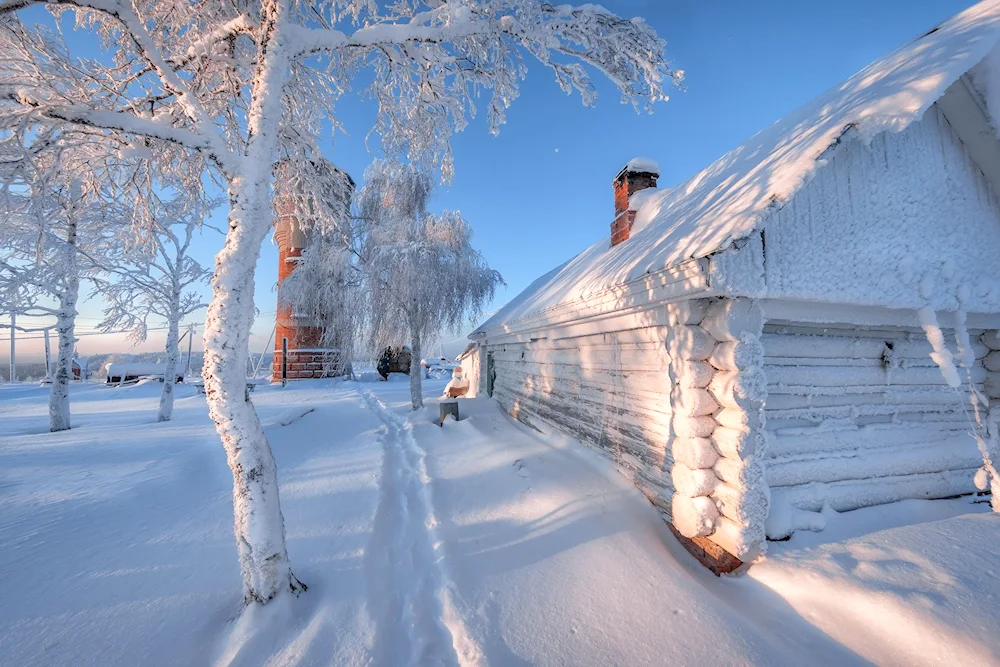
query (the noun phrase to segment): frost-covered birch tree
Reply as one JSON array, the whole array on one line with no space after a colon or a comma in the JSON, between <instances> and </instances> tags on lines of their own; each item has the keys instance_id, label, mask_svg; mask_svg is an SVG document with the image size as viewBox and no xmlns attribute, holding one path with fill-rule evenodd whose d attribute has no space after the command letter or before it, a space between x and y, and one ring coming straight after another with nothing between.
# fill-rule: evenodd
<instances>
[{"instance_id":1,"label":"frost-covered birch tree","mask_svg":"<svg viewBox=\"0 0 1000 667\"><path fill-rule=\"evenodd\" d=\"M364 225L358 254L359 263L366 278L368 318L377 347L408 340L411 349L410 380L411 404L415 411L423 406L421 357L424 342L445 328L455 328L478 314L492 298L498 285L503 284L500 274L489 267L482 255L471 246L472 229L456 210L434 215L428 211L427 202L434 186L431 177L416 167L392 161L377 161L365 173L365 184L358 197L358 216Z\"/></svg>"},{"instance_id":2,"label":"frost-covered birch tree","mask_svg":"<svg viewBox=\"0 0 1000 667\"><path fill-rule=\"evenodd\" d=\"M41 118L158 139L198 152L208 159L230 202L226 245L217 253L205 334L205 375L210 413L225 446L234 477L235 530L247 602L266 602L282 591L301 589L288 563L273 455L251 402L244 400L244 370L253 311L253 268L271 223L272 168L277 159L300 160L316 155L325 121L339 125L333 104L358 79L368 82L362 92L379 108L374 128L387 155L406 154L412 161L440 165L446 179L453 172L449 138L464 127L484 96L489 130L497 131L526 71L525 53L550 69L562 90L579 92L587 105L596 99L589 72L596 69L615 83L624 100L644 107L667 98L667 89L682 76L667 63L664 42L641 19L623 19L596 5L554 5L541 0L399 0L387 4L365 0L187 0L0 0L0 50L7 58L0 66L0 126ZM22 25L12 12L42 3L59 17L72 12L78 29L97 32L109 58L73 58L59 34L40 25ZM62 85L65 79L85 83L86 94L75 93L77 86Z\"/></svg>"},{"instance_id":3,"label":"frost-covered birch tree","mask_svg":"<svg viewBox=\"0 0 1000 667\"><path fill-rule=\"evenodd\" d=\"M33 318L54 319L58 342L55 371L52 375L49 405L50 431L68 430L71 425L69 393L75 344L75 324L81 281L102 271L101 253L107 248L105 240L113 219L106 196L102 193L105 171L100 169L101 145L85 137L36 130L32 134L34 141L18 153L8 146L0 174L3 189L0 198L0 216L5 217L0 229L0 290L6 311Z\"/></svg>"},{"instance_id":4,"label":"frost-covered birch tree","mask_svg":"<svg viewBox=\"0 0 1000 667\"><path fill-rule=\"evenodd\" d=\"M108 277L96 279L95 295L101 296L106 304L103 318L97 328L107 331L127 331L129 339L136 343L147 340L149 318L154 317L166 323L165 372L157 416L158 422L168 421L172 414L177 373L180 367L179 336L181 323L185 317L208 305L195 287L208 281L210 273L190 255L192 242L202 231L206 208L198 198L182 196L176 192L170 199L161 196L162 189L147 176L135 201L132 224L124 226L110 239L123 250L117 260L108 263Z\"/></svg>"}]
</instances>

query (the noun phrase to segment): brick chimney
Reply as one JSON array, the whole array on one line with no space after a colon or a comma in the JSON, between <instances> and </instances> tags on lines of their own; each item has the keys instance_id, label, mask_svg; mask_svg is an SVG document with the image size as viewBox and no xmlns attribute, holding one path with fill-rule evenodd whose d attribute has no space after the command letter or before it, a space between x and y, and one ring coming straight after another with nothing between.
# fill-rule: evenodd
<instances>
[{"instance_id":1,"label":"brick chimney","mask_svg":"<svg viewBox=\"0 0 1000 667\"><path fill-rule=\"evenodd\" d=\"M655 161L644 158L634 158L619 172L613 182L615 206L615 218L611 225L611 247L615 246L629 238L631 229L634 221L635 211L629 209L629 198L636 192L649 188L656 188L659 168Z\"/></svg>"}]
</instances>

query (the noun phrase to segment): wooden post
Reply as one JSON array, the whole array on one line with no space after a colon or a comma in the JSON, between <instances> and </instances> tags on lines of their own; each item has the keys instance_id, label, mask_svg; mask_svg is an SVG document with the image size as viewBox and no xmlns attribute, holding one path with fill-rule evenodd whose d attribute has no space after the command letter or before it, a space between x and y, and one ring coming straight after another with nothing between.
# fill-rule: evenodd
<instances>
[{"instance_id":1,"label":"wooden post","mask_svg":"<svg viewBox=\"0 0 1000 667\"><path fill-rule=\"evenodd\" d=\"M282 336L282 350L281 373L282 388L287 386L287 363L288 341L287 337Z\"/></svg>"},{"instance_id":2,"label":"wooden post","mask_svg":"<svg viewBox=\"0 0 1000 667\"><path fill-rule=\"evenodd\" d=\"M10 316L10 340L9 379L10 383L14 383L16 380L16 337L15 333L16 329L16 315L15 311L11 311Z\"/></svg>"},{"instance_id":3,"label":"wooden post","mask_svg":"<svg viewBox=\"0 0 1000 667\"><path fill-rule=\"evenodd\" d=\"M46 369L46 381L51 382L52 380L51 364L50 341L49 330L47 327L44 331L45 359Z\"/></svg>"},{"instance_id":4,"label":"wooden post","mask_svg":"<svg viewBox=\"0 0 1000 667\"><path fill-rule=\"evenodd\" d=\"M440 419L439 426L443 426L445 419L449 415L453 417L455 421L459 421L459 415L458 400L454 401L443 401L439 403L440 411Z\"/></svg>"},{"instance_id":5,"label":"wooden post","mask_svg":"<svg viewBox=\"0 0 1000 667\"><path fill-rule=\"evenodd\" d=\"M184 375L186 379L190 374L191 370L191 361L192 349L193 333L194 331L193 326L189 326L187 333L188 337L188 347L186 367Z\"/></svg>"}]
</instances>

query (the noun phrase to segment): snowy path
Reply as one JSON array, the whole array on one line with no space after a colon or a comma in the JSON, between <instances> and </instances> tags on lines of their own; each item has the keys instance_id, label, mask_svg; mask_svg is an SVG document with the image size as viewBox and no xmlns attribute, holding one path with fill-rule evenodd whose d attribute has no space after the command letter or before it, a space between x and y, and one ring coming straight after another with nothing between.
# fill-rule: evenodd
<instances>
[{"instance_id":1,"label":"snowy path","mask_svg":"<svg viewBox=\"0 0 1000 667\"><path fill-rule=\"evenodd\" d=\"M0 665L159 665L396 667L402 665L841 665L932 661L933 651L915 654L906 647L914 633L965 642L969 665L1000 656L1000 621L989 613L1000 590L991 568L999 522L994 517L933 527L954 532L924 559L907 554L901 541L918 542L921 531L887 532L841 545L779 553L748 578L719 580L702 569L679 547L649 503L604 459L575 443L544 436L512 420L488 400L461 401L462 420L437 427L434 398L423 412L409 412L407 384L321 382L259 388L253 398L275 453L291 561L309 593L241 611L239 576L232 536L231 477L201 396L180 395L174 422L155 423L156 387L74 389L77 429L47 434L45 392L36 387L0 387ZM948 560L946 552L962 542L981 557ZM993 526L980 540L963 539L963 533ZM882 557L887 538L901 545ZM430 382L426 394L439 393L443 384ZM879 603L859 611L862 598Z\"/></svg>"},{"instance_id":2,"label":"snowy path","mask_svg":"<svg viewBox=\"0 0 1000 667\"><path fill-rule=\"evenodd\" d=\"M461 619L454 614L444 552L436 533L437 522L429 491L425 461L426 453L414 441L409 424L394 413L370 391L362 391L366 404L386 426L380 435L384 453L381 481L381 496L365 558L365 567L369 590L369 613L377 621L372 658L376 665L416 665L420 664L473 665L478 662L478 650L469 640Z\"/></svg>"}]
</instances>

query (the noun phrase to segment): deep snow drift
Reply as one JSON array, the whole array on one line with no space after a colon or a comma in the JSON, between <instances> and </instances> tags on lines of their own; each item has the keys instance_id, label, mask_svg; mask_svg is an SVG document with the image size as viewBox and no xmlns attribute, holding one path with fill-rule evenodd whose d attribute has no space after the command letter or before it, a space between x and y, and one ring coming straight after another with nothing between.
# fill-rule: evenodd
<instances>
[{"instance_id":1,"label":"deep snow drift","mask_svg":"<svg viewBox=\"0 0 1000 667\"><path fill-rule=\"evenodd\" d=\"M715 579L680 548L648 502L604 459L576 443L543 436L506 417L491 400L461 400L462 421L436 425L437 403L410 415L407 383L312 382L260 388L252 395L276 455L291 565L310 590L298 600L287 595L241 614L241 589L232 528L232 480L202 397L180 384L173 422L155 423L159 383L120 388L73 386L74 430L47 434L45 389L25 385L0 387L0 591L0 665L243 665L806 664L933 664L943 653L971 664L997 662L1000 624L993 612L1000 587L992 573L1000 536L1000 520L962 499L831 516L826 532L771 544L771 555L742 579ZM444 381L428 381L427 396L441 392ZM862 534L912 521L938 521Z\"/></svg>"}]
</instances>

